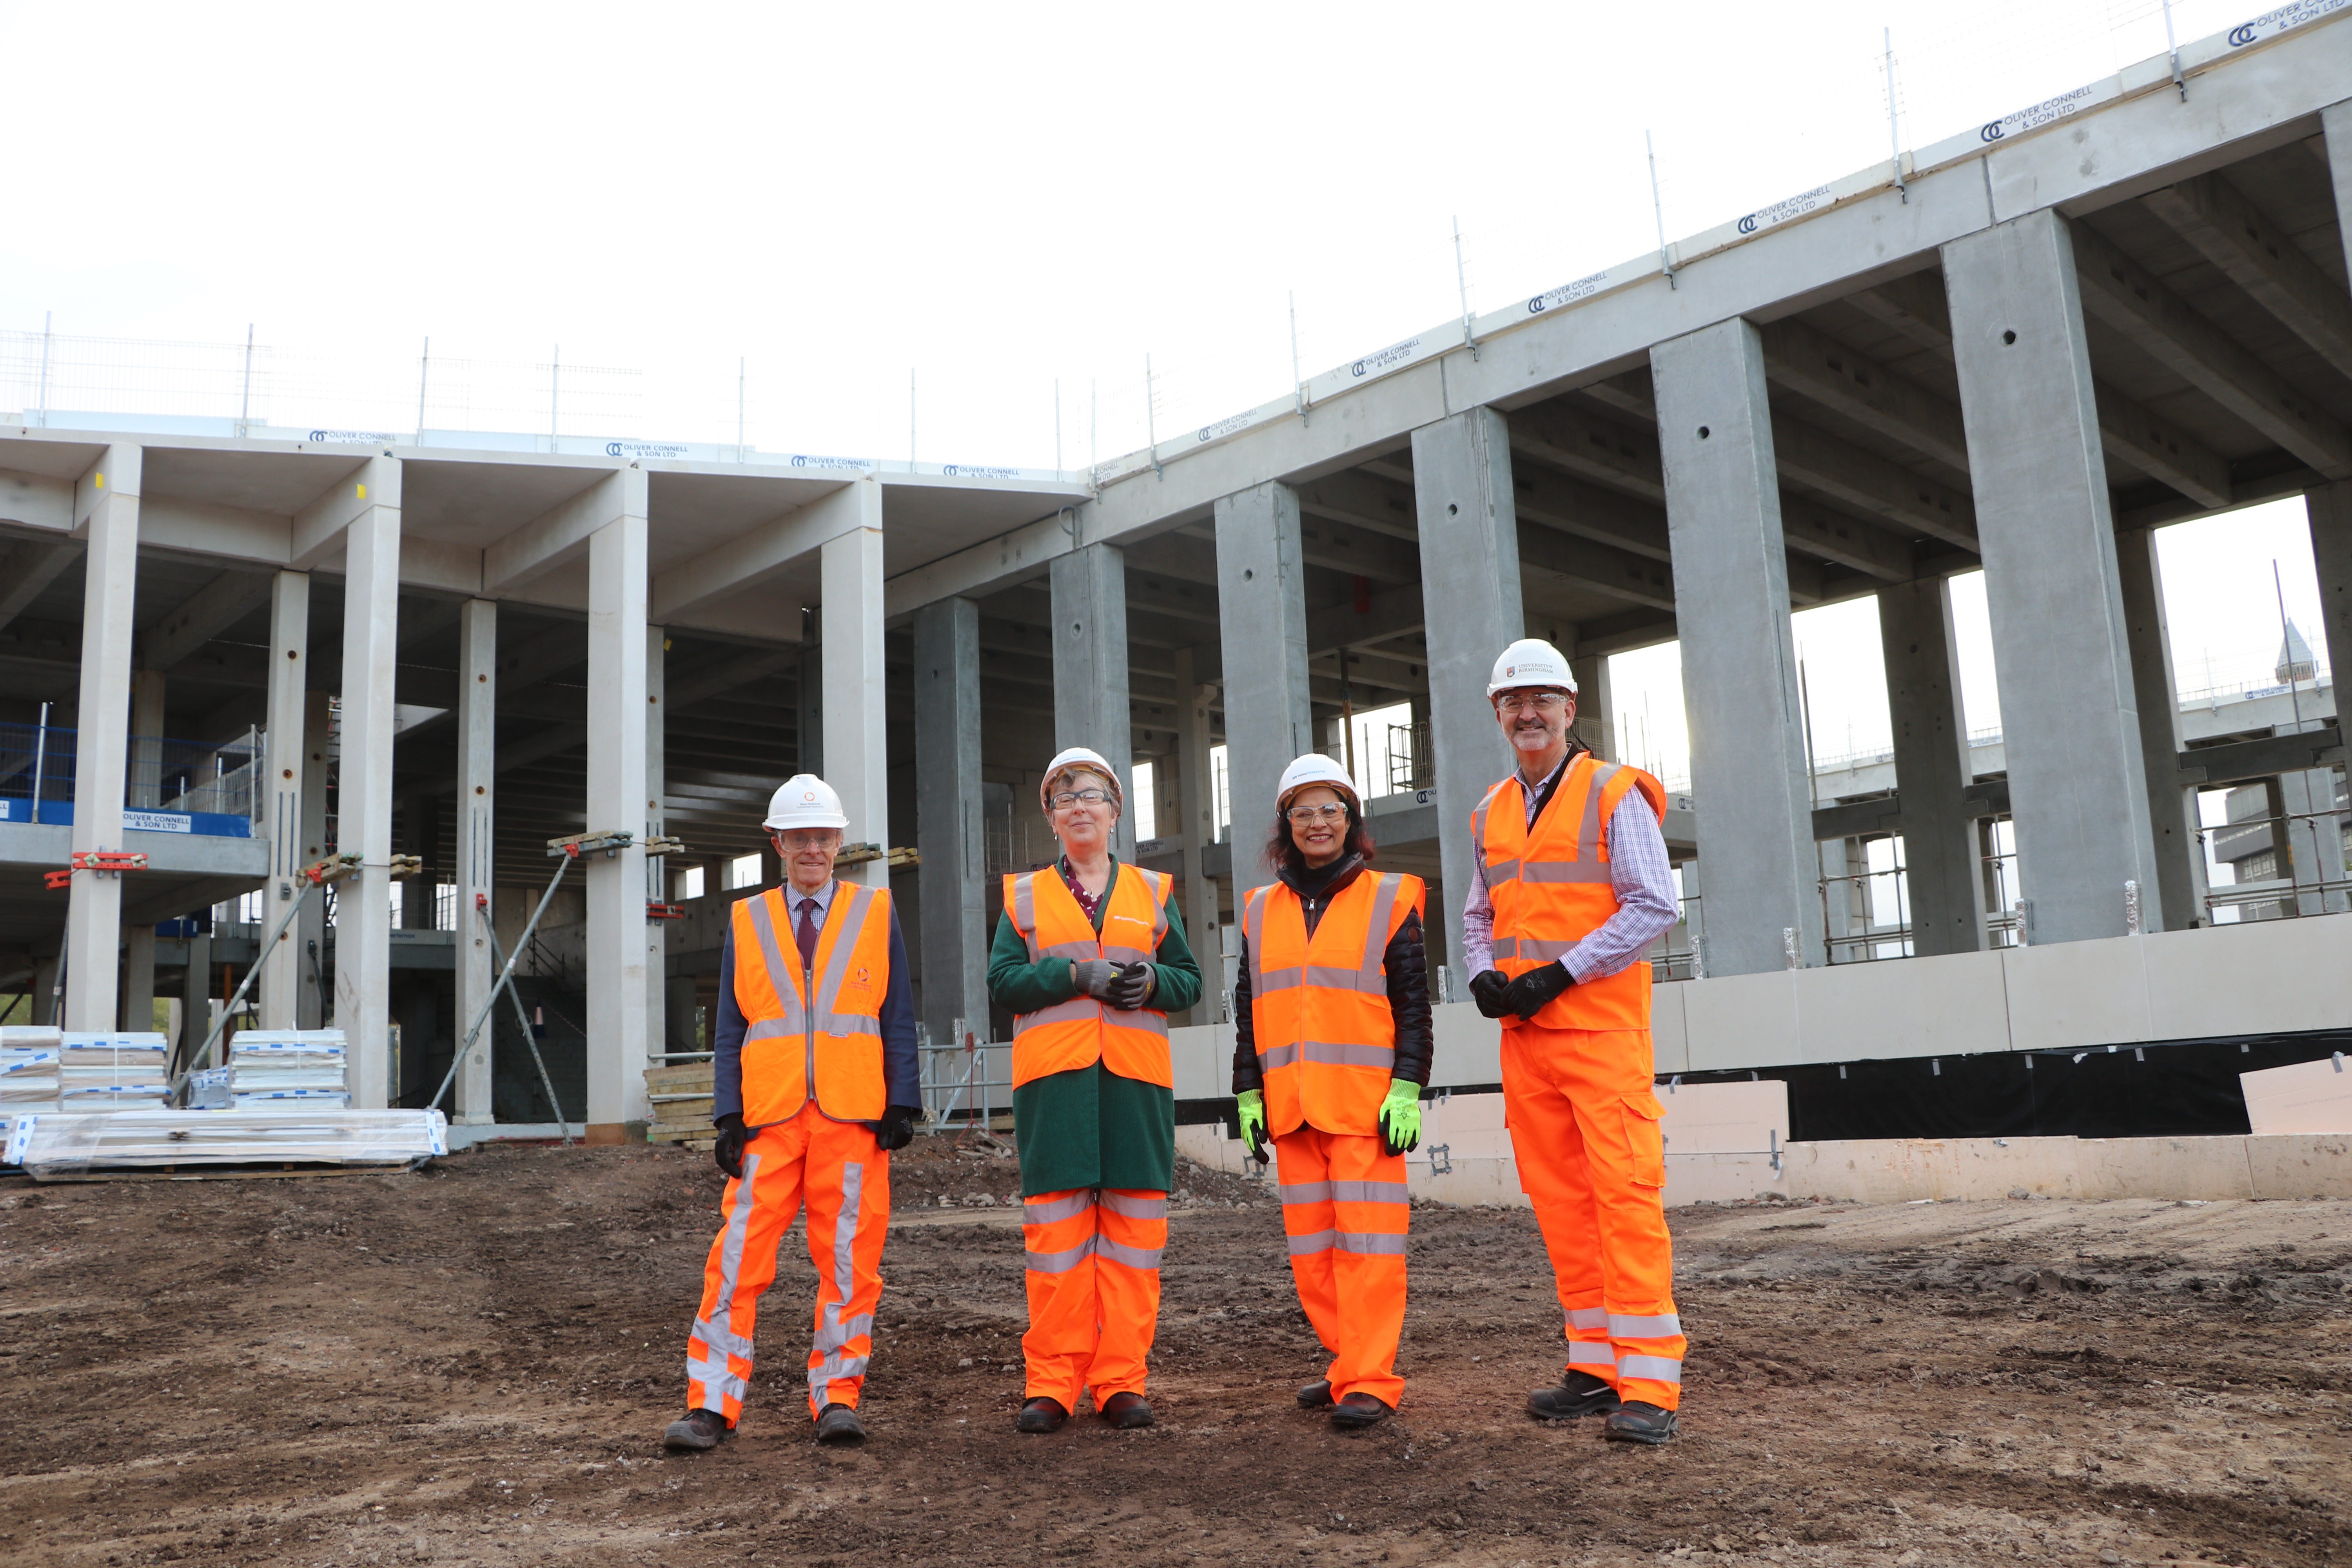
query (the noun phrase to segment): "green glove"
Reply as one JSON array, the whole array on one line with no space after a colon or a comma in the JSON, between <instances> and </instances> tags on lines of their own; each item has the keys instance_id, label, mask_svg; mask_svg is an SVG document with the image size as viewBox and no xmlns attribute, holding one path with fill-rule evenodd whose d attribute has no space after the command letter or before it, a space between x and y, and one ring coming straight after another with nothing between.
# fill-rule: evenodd
<instances>
[{"instance_id":1,"label":"green glove","mask_svg":"<svg viewBox=\"0 0 2352 1568\"><path fill-rule=\"evenodd\" d=\"M1387 1094L1380 1109L1378 1121L1388 1155L1395 1156L1417 1148L1422 1113L1420 1100L1421 1085L1402 1079L1392 1079Z\"/></svg>"},{"instance_id":2,"label":"green glove","mask_svg":"<svg viewBox=\"0 0 2352 1568\"><path fill-rule=\"evenodd\" d=\"M1242 1091L1237 1097L1239 1120L1242 1136L1248 1154L1262 1165L1267 1162L1269 1142L1266 1131L1266 1118L1262 1089Z\"/></svg>"}]
</instances>

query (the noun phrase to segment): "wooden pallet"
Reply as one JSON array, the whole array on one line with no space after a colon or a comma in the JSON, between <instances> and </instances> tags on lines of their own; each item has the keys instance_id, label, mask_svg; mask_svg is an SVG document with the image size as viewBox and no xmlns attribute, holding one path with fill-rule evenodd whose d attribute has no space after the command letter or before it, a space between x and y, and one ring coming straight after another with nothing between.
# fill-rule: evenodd
<instances>
[{"instance_id":1,"label":"wooden pallet","mask_svg":"<svg viewBox=\"0 0 2352 1568\"><path fill-rule=\"evenodd\" d=\"M703 1062L646 1068L644 1075L652 1113L646 1134L648 1142L679 1142L689 1148L710 1149L717 1133L712 1116L714 1071L712 1063Z\"/></svg>"}]
</instances>

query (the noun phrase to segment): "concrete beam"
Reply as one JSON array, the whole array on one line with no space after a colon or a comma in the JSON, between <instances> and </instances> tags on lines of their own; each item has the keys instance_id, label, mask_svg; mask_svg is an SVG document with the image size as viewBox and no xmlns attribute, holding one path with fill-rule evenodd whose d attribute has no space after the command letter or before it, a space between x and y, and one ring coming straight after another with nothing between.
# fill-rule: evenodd
<instances>
[{"instance_id":1,"label":"concrete beam","mask_svg":"<svg viewBox=\"0 0 2352 1568\"><path fill-rule=\"evenodd\" d=\"M988 1037L986 874L978 608L969 599L949 598L917 610L914 626L917 828L922 852L919 889L922 1015L935 1044L961 1044L953 1030L957 1019L984 1040Z\"/></svg>"},{"instance_id":2,"label":"concrete beam","mask_svg":"<svg viewBox=\"0 0 2352 1568\"><path fill-rule=\"evenodd\" d=\"M1580 479L1534 463L1514 464L1513 476L1518 519L1663 563L1671 561L1671 547L1664 508Z\"/></svg>"},{"instance_id":3,"label":"concrete beam","mask_svg":"<svg viewBox=\"0 0 2352 1568\"><path fill-rule=\"evenodd\" d=\"M1773 423L1773 446L1781 479L1905 531L1917 532L1973 552L1977 546L1974 501L1965 489L1943 483L1794 418L1775 416Z\"/></svg>"},{"instance_id":4,"label":"concrete beam","mask_svg":"<svg viewBox=\"0 0 2352 1568\"><path fill-rule=\"evenodd\" d=\"M1759 327L1770 383L1830 408L1903 445L1963 472L1970 471L1961 412L1949 402L1791 316Z\"/></svg>"},{"instance_id":5,"label":"concrete beam","mask_svg":"<svg viewBox=\"0 0 2352 1568\"><path fill-rule=\"evenodd\" d=\"M2340 692L2352 681L2352 483L2338 483L2313 490L2305 497L2307 522L2321 603L2321 630Z\"/></svg>"},{"instance_id":6,"label":"concrete beam","mask_svg":"<svg viewBox=\"0 0 2352 1568\"><path fill-rule=\"evenodd\" d=\"M2352 434L2117 247L2083 224L2073 226L2074 260L2081 273L2080 293L2083 308L2244 421L2330 479L2352 478Z\"/></svg>"},{"instance_id":7,"label":"concrete beam","mask_svg":"<svg viewBox=\"0 0 2352 1568\"><path fill-rule=\"evenodd\" d=\"M1287 486L1271 482L1216 502L1222 628L1228 797L1237 837L1251 834L1270 816L1283 770L1297 757L1315 749L1307 668L1307 637L1298 499ZM1273 873L1257 858L1246 858L1235 872L1235 899L1273 880Z\"/></svg>"},{"instance_id":8,"label":"concrete beam","mask_svg":"<svg viewBox=\"0 0 2352 1568\"><path fill-rule=\"evenodd\" d=\"M1654 430L1638 431L1588 415L1572 404L1554 400L1517 410L1508 415L1513 451L1558 468L1663 506L1664 487Z\"/></svg>"},{"instance_id":9,"label":"concrete beam","mask_svg":"<svg viewBox=\"0 0 2352 1568\"><path fill-rule=\"evenodd\" d=\"M1515 529L1520 576L1539 573L1623 602L1672 611L1675 604L1673 569L1665 563L1541 526L1521 524Z\"/></svg>"},{"instance_id":10,"label":"concrete beam","mask_svg":"<svg viewBox=\"0 0 2352 1568\"><path fill-rule=\"evenodd\" d=\"M1796 662L1763 337L1750 322L1733 319L1658 345L1651 353L1675 559L1685 699L1691 721L1693 795L1699 803L1698 851L1705 871L1705 962L1708 974L1757 973L1808 963L1822 950L1823 921Z\"/></svg>"},{"instance_id":11,"label":"concrete beam","mask_svg":"<svg viewBox=\"0 0 2352 1568\"><path fill-rule=\"evenodd\" d=\"M2147 195L2141 202L2343 374L2352 377L2352 299L2241 191L2219 174L2207 174Z\"/></svg>"},{"instance_id":12,"label":"concrete beam","mask_svg":"<svg viewBox=\"0 0 2352 1568\"><path fill-rule=\"evenodd\" d=\"M396 463L385 469L379 459L369 459L333 484L295 514L289 532L287 564L298 570L310 570L342 547L345 530L380 507L401 508L400 472Z\"/></svg>"},{"instance_id":13,"label":"concrete beam","mask_svg":"<svg viewBox=\"0 0 2352 1568\"><path fill-rule=\"evenodd\" d=\"M658 622L665 622L710 601L772 581L798 561L819 549L831 539L863 525L864 510L853 483L760 526L660 574L653 584L648 612Z\"/></svg>"},{"instance_id":14,"label":"concrete beam","mask_svg":"<svg viewBox=\"0 0 2352 1568\"><path fill-rule=\"evenodd\" d=\"M597 531L618 518L646 518L649 514L648 480L643 469L632 467L614 469L579 493L487 546L482 552L482 595L492 596L514 591L583 551Z\"/></svg>"},{"instance_id":15,"label":"concrete beam","mask_svg":"<svg viewBox=\"0 0 2352 1568\"><path fill-rule=\"evenodd\" d=\"M1891 583L1909 581L1916 574L1914 554L1907 543L1868 521L1860 521L1807 498L1783 493L1780 509L1783 541L1789 549Z\"/></svg>"},{"instance_id":16,"label":"concrete beam","mask_svg":"<svg viewBox=\"0 0 2352 1568\"><path fill-rule=\"evenodd\" d=\"M166 672L272 598L273 575L232 570L222 574L163 616L139 638L145 668Z\"/></svg>"},{"instance_id":17,"label":"concrete beam","mask_svg":"<svg viewBox=\"0 0 2352 1568\"><path fill-rule=\"evenodd\" d=\"M53 543L22 541L12 547L5 566L6 587L0 594L0 629L8 626L62 574L83 556L84 543L75 538Z\"/></svg>"},{"instance_id":18,"label":"concrete beam","mask_svg":"<svg viewBox=\"0 0 2352 1568\"><path fill-rule=\"evenodd\" d=\"M1417 540L1410 481L1382 483L1363 469L1347 469L1295 486L1303 515L1329 519L1404 541Z\"/></svg>"},{"instance_id":19,"label":"concrete beam","mask_svg":"<svg viewBox=\"0 0 2352 1568\"><path fill-rule=\"evenodd\" d=\"M2185 750L2177 754L2179 779L2183 788L2205 788L2345 764L2347 757L2341 721L2330 719L2314 730Z\"/></svg>"}]
</instances>

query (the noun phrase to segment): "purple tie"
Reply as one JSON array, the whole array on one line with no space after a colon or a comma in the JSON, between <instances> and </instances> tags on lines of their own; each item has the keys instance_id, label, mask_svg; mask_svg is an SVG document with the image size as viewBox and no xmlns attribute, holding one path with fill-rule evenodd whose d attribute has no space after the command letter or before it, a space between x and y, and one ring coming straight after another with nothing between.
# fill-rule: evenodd
<instances>
[{"instance_id":1,"label":"purple tie","mask_svg":"<svg viewBox=\"0 0 2352 1568\"><path fill-rule=\"evenodd\" d=\"M813 918L817 906L814 898L803 897L800 901L800 911L795 929L796 941L805 969L813 968L814 953L818 940L818 931Z\"/></svg>"}]
</instances>

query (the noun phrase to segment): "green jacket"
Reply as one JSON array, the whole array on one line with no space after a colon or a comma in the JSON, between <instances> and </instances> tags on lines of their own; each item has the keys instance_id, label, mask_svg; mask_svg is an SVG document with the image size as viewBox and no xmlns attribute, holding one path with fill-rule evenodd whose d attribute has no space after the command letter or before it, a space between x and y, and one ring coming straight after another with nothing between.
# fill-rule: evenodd
<instances>
[{"instance_id":1,"label":"green jacket","mask_svg":"<svg viewBox=\"0 0 2352 1568\"><path fill-rule=\"evenodd\" d=\"M1014 1089L1015 1134L1024 1196L1095 1186L1166 1192L1173 1180L1173 1090L1111 1074L1099 1063L1047 1076ZM1008 913L1001 915L991 949L989 982L992 999L1015 1015L1032 1013L1076 996L1070 960L1051 957L1033 964L1024 940ZM1172 1015L1192 1007L1202 995L1202 980L1174 902L1171 884L1166 931L1153 957L1157 984L1150 1006ZM1108 900L1096 910L1094 924L1099 933Z\"/></svg>"}]
</instances>

